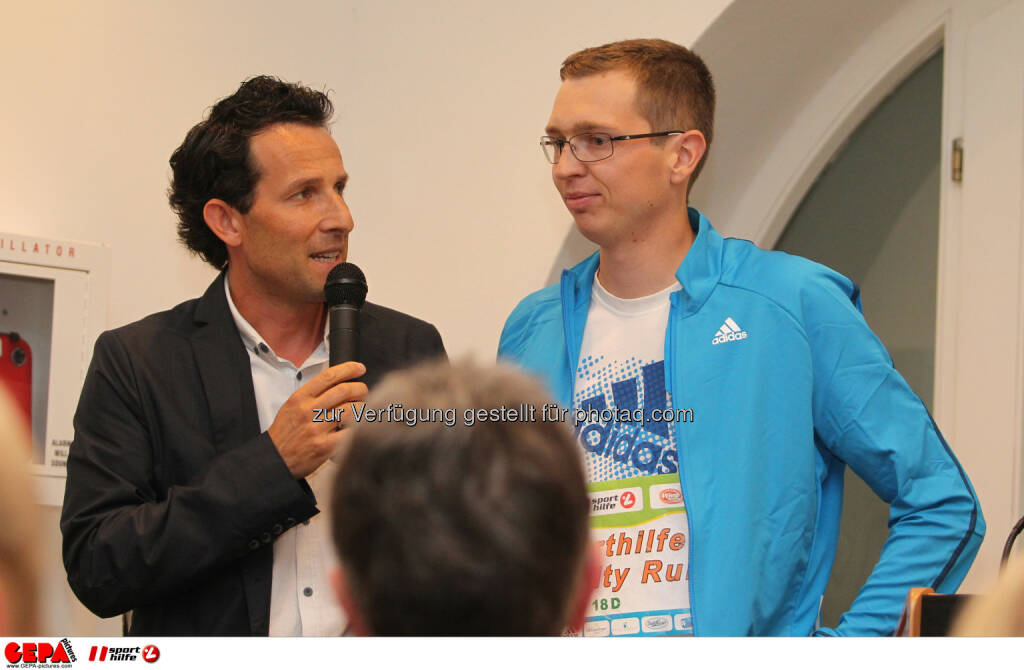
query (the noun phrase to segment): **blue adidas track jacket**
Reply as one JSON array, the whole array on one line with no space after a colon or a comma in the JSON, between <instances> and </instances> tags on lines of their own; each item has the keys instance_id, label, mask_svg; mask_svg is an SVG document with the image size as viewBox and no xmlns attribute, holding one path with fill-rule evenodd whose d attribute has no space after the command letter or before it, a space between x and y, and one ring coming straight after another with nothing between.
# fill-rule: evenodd
<instances>
[{"instance_id":1,"label":"blue adidas track jacket","mask_svg":"<svg viewBox=\"0 0 1024 670\"><path fill-rule=\"evenodd\" d=\"M696 635L887 635L893 632L909 587L927 585L942 593L957 589L980 547L986 525L969 479L918 397L913 393L861 315L858 289L850 280L817 263L779 252L761 250L748 241L722 238L699 211L691 208L688 215L697 237L676 274L683 290L673 294L665 345L666 383L676 408L692 408L693 422L676 423L680 479L689 522L690 598ZM559 403L570 405L598 253L562 274L561 282L525 297L508 318L500 342L498 354L543 377ZM890 507L889 536L876 567L836 629L813 629L836 551L845 465L849 465ZM729 338L723 326L747 334Z\"/></svg>"}]
</instances>

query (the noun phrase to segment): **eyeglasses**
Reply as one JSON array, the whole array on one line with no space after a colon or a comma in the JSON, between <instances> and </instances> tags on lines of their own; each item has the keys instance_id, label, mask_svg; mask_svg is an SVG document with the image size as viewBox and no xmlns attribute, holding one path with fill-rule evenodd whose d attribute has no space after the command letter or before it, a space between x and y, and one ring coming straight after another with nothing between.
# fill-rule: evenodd
<instances>
[{"instance_id":1,"label":"eyeglasses","mask_svg":"<svg viewBox=\"0 0 1024 670\"><path fill-rule=\"evenodd\" d=\"M682 134L686 131L676 130L649 133L624 135L614 137L606 133L584 133L576 135L566 140L546 136L540 137L540 144L547 160L552 164L557 164L562 154L564 147L568 145L576 159L582 162L593 162L605 159L613 155L613 142L620 141L646 138L661 137Z\"/></svg>"}]
</instances>

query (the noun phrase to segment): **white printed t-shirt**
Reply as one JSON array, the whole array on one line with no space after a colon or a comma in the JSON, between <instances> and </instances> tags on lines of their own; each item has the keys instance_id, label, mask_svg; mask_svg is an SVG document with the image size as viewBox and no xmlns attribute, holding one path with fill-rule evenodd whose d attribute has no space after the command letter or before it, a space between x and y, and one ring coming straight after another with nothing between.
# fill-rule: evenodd
<instances>
[{"instance_id":1,"label":"white printed t-shirt","mask_svg":"<svg viewBox=\"0 0 1024 670\"><path fill-rule=\"evenodd\" d=\"M680 485L674 411L665 381L664 346L670 306L670 294L682 288L678 282L653 295L635 299L620 299L606 291L595 276L577 371L573 400L574 410L585 410L589 416L575 425L577 440L583 450L591 503L592 538L601 554L601 580L590 604L583 632L585 636L654 635L692 635L688 573L689 528Z\"/></svg>"}]
</instances>

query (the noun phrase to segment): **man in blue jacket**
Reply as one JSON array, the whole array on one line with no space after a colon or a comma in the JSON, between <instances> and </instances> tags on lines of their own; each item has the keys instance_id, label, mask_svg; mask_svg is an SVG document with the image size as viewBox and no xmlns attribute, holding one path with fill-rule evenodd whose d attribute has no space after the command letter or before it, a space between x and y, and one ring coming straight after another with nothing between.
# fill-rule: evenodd
<instances>
[{"instance_id":1,"label":"man in blue jacket","mask_svg":"<svg viewBox=\"0 0 1024 670\"><path fill-rule=\"evenodd\" d=\"M584 50L567 58L561 70L562 82L541 145L552 166L553 181L582 234L600 246L599 253L563 273L562 282L526 297L508 317L498 354L542 375L574 424L590 480L593 537L604 560L601 583L584 628L587 635L883 635L892 633L909 587L930 586L943 593L955 590L969 569L984 534L984 521L971 483L919 399L893 367L887 352L862 318L856 285L828 268L794 256L760 250L747 241L721 238L701 212L687 206L687 192L702 167L712 135L715 90L705 64L688 49L662 40L632 40ZM835 630L814 627L835 554L841 513L843 471L847 463L890 507L890 534L872 574Z\"/></svg>"}]
</instances>

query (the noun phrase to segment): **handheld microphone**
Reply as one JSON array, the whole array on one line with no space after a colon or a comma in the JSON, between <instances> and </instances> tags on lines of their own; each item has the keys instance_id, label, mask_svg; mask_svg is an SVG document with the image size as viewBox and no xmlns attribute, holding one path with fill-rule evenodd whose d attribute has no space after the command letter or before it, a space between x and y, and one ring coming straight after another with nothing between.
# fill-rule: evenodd
<instances>
[{"instance_id":1,"label":"handheld microphone","mask_svg":"<svg viewBox=\"0 0 1024 670\"><path fill-rule=\"evenodd\" d=\"M328 307L329 330L328 335L329 360L331 366L348 361L357 361L359 356L358 345L360 325L360 310L365 301L367 286L364 274L355 264L344 262L330 269L324 288L325 300Z\"/></svg>"}]
</instances>

